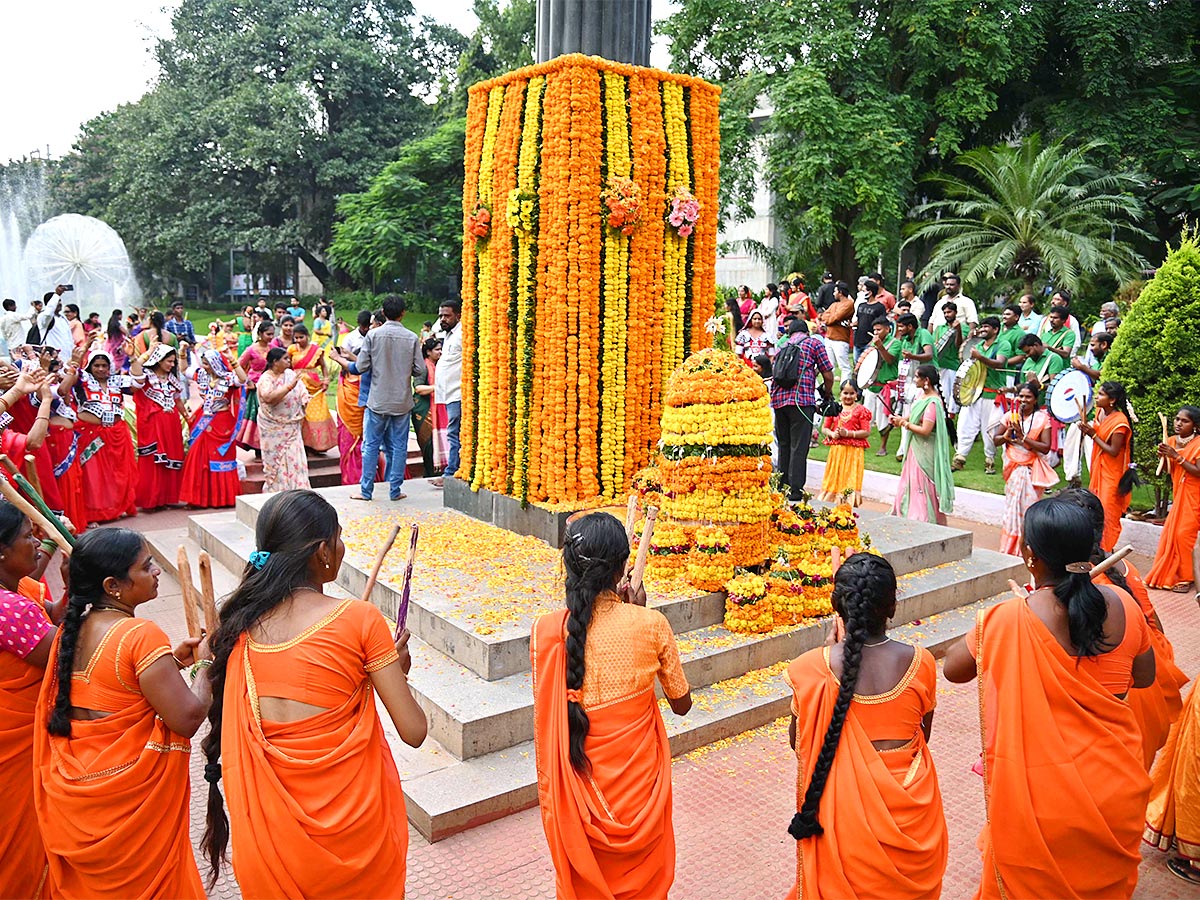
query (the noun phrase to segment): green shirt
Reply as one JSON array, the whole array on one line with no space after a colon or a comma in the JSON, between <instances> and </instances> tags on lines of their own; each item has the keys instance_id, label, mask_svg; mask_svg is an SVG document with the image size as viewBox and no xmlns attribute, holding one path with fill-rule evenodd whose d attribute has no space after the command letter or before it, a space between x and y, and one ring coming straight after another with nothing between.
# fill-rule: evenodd
<instances>
[{"instance_id":1,"label":"green shirt","mask_svg":"<svg viewBox=\"0 0 1200 900\"><path fill-rule=\"evenodd\" d=\"M960 345L956 346L952 339L940 353L935 353L934 363L938 368L956 370L961 363ZM936 327L933 334L935 347L952 326L943 324ZM968 332L969 326L965 323L957 323L964 341Z\"/></svg>"},{"instance_id":2,"label":"green shirt","mask_svg":"<svg viewBox=\"0 0 1200 900\"><path fill-rule=\"evenodd\" d=\"M1043 388L1045 387L1049 379L1066 368L1066 361L1058 355L1044 350L1042 356L1037 360L1030 358L1025 361L1021 368L1019 383L1027 383L1037 376Z\"/></svg>"},{"instance_id":3,"label":"green shirt","mask_svg":"<svg viewBox=\"0 0 1200 900\"><path fill-rule=\"evenodd\" d=\"M1064 325L1062 329L1056 331L1049 329L1045 330L1041 335L1044 345L1049 348L1054 348L1067 349L1073 352L1077 344L1077 340L1074 331L1070 328Z\"/></svg>"},{"instance_id":4,"label":"green shirt","mask_svg":"<svg viewBox=\"0 0 1200 900\"><path fill-rule=\"evenodd\" d=\"M893 356L893 360L890 364L880 355L881 364L876 374L874 383L867 388L877 394L881 392L885 383L896 380L898 376L899 357L901 342L898 338L890 337L884 343L887 352Z\"/></svg>"},{"instance_id":5,"label":"green shirt","mask_svg":"<svg viewBox=\"0 0 1200 900\"><path fill-rule=\"evenodd\" d=\"M1006 374L1004 369L994 369L987 366L985 388L993 391L1006 387ZM990 360L1002 355L1007 346L998 338L992 342L990 348L981 344L976 349Z\"/></svg>"},{"instance_id":6,"label":"green shirt","mask_svg":"<svg viewBox=\"0 0 1200 900\"><path fill-rule=\"evenodd\" d=\"M927 329L918 327L911 336L901 339L900 344L900 352L907 351L911 353L919 353L923 351L926 346L932 346L935 340Z\"/></svg>"}]
</instances>

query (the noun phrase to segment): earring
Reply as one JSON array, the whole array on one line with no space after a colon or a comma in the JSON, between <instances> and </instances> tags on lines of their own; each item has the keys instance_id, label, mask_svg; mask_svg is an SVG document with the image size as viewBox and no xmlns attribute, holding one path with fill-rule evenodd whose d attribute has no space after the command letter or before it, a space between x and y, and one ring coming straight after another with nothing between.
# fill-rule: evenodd
<instances>
[{"instance_id":1,"label":"earring","mask_svg":"<svg viewBox=\"0 0 1200 900\"><path fill-rule=\"evenodd\" d=\"M1033 557L1026 557L1025 562L1028 569L1032 570L1033 562Z\"/></svg>"}]
</instances>

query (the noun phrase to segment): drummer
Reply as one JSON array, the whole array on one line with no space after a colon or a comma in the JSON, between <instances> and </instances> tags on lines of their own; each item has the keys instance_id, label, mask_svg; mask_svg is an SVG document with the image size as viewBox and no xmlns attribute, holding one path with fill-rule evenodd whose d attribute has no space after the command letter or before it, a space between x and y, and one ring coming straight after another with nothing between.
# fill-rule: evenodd
<instances>
[{"instance_id":1,"label":"drummer","mask_svg":"<svg viewBox=\"0 0 1200 900\"><path fill-rule=\"evenodd\" d=\"M1001 325L999 317L989 316L981 320L975 334L982 340L970 349L970 359L980 362L987 369L983 392L969 405L962 408L959 418L956 452L951 465L953 471L961 471L977 436L982 434L985 454L985 474L996 475L995 460L995 427L1002 417L1001 392L1005 385L1005 372L1006 358L1003 354L1004 347L997 338Z\"/></svg>"},{"instance_id":2,"label":"drummer","mask_svg":"<svg viewBox=\"0 0 1200 900\"><path fill-rule=\"evenodd\" d=\"M960 349L969 332L969 327L966 322L958 321L958 305L950 301L943 305L944 324L938 325L933 332L935 356L934 363L938 367L941 380L941 392L953 438L956 434L955 429L955 417L960 409L954 391L955 374L961 363Z\"/></svg>"},{"instance_id":3,"label":"drummer","mask_svg":"<svg viewBox=\"0 0 1200 900\"><path fill-rule=\"evenodd\" d=\"M1087 374L1094 382L1099 380L1101 376L1101 367L1112 345L1113 335L1107 332L1097 332L1090 336L1088 349L1083 355L1072 358L1071 363L1072 367Z\"/></svg>"},{"instance_id":4,"label":"drummer","mask_svg":"<svg viewBox=\"0 0 1200 900\"><path fill-rule=\"evenodd\" d=\"M1041 338L1034 334L1027 334L1020 340L1019 347L1024 357L1020 370L1020 386L1029 383L1036 383L1040 390L1044 390L1051 379L1066 367L1066 363L1059 355L1048 352ZM1010 391L1015 394L1016 389Z\"/></svg>"},{"instance_id":5,"label":"drummer","mask_svg":"<svg viewBox=\"0 0 1200 900\"><path fill-rule=\"evenodd\" d=\"M867 379L866 366L876 364L874 376L864 391L863 402L872 414L872 422L881 435L881 444L876 456L886 456L888 439L893 427L888 417L900 406L897 402L903 396L897 382L900 357L900 339L891 335L889 324L885 318L874 322L872 340L860 358L856 375L857 383L861 386Z\"/></svg>"},{"instance_id":6,"label":"drummer","mask_svg":"<svg viewBox=\"0 0 1200 900\"><path fill-rule=\"evenodd\" d=\"M1003 308L1000 315L1001 328L996 340L1005 346L1001 351L1006 357L1006 387L1014 387L1019 384L1020 370L1026 358L1020 347L1020 340L1027 334L1020 326L1020 308L1014 304L1009 304Z\"/></svg>"},{"instance_id":7,"label":"drummer","mask_svg":"<svg viewBox=\"0 0 1200 900\"><path fill-rule=\"evenodd\" d=\"M921 327L919 319L910 313L896 318L895 335L900 340L900 371L905 402L911 402L917 396L918 390L915 385L915 371L920 364L933 362L933 348L934 340L929 331Z\"/></svg>"},{"instance_id":8,"label":"drummer","mask_svg":"<svg viewBox=\"0 0 1200 900\"><path fill-rule=\"evenodd\" d=\"M1066 362L1074 355L1078 344L1078 337L1075 331L1068 327L1067 322L1069 314L1065 308L1060 306L1052 306L1046 316L1046 323L1039 335L1047 349L1060 357Z\"/></svg>"}]
</instances>

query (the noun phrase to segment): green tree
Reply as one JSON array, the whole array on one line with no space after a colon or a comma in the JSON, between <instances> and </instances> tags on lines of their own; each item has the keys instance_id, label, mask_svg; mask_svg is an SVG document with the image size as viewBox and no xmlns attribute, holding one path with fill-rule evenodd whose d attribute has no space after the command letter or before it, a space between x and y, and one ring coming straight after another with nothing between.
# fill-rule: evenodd
<instances>
[{"instance_id":1,"label":"green tree","mask_svg":"<svg viewBox=\"0 0 1200 900\"><path fill-rule=\"evenodd\" d=\"M1184 231L1178 247L1169 248L1165 261L1145 286L1122 322L1111 351L1102 368L1103 379L1121 382L1134 400L1139 421L1135 426L1135 460L1143 479L1154 481L1161 503L1168 483L1164 477L1153 477L1158 463L1155 448L1161 440L1160 412L1172 420L1179 406L1200 396L1200 345L1197 341L1197 324L1200 320L1200 230Z\"/></svg>"},{"instance_id":2,"label":"green tree","mask_svg":"<svg viewBox=\"0 0 1200 900\"><path fill-rule=\"evenodd\" d=\"M334 226L334 238L328 250L331 262L361 282L383 281L400 276L413 282L418 260L422 255L456 259L461 237L465 118L455 118L443 124L430 135L406 146L398 158L372 180L367 192L342 195L336 207L340 221Z\"/></svg>"},{"instance_id":3,"label":"green tree","mask_svg":"<svg viewBox=\"0 0 1200 900\"><path fill-rule=\"evenodd\" d=\"M1061 141L1044 146L1039 136L1033 134L1016 147L1006 144L976 149L960 154L954 162L963 175L942 171L922 179L944 197L914 208L913 216L930 220L913 227L909 242L923 241L933 246L928 268L933 271L955 270L969 283L985 278L1014 276L1023 280L1026 293L1033 292L1035 282L1046 279L1077 292L1081 274L1108 273L1119 283L1137 275L1147 262L1123 239L1127 236L1149 236L1136 224L1146 216L1143 205L1132 195L1142 181L1130 175L1102 173L1087 161L1101 145L1098 141L1070 149Z\"/></svg>"}]
</instances>

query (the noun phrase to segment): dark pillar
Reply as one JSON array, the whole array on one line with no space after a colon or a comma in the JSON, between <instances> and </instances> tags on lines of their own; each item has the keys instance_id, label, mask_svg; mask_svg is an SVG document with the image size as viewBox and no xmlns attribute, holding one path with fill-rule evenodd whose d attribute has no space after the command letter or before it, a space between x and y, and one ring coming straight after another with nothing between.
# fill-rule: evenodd
<instances>
[{"instance_id":1,"label":"dark pillar","mask_svg":"<svg viewBox=\"0 0 1200 900\"><path fill-rule=\"evenodd\" d=\"M536 38L537 62L544 62L564 54L577 53L599 56L612 61L648 67L651 41L651 0L537 0Z\"/></svg>"}]
</instances>

